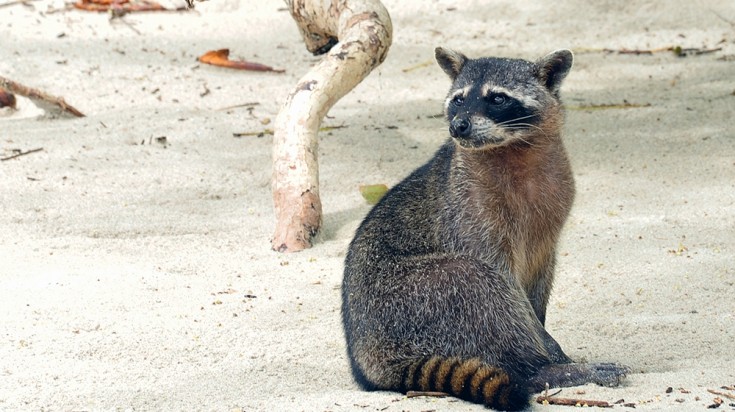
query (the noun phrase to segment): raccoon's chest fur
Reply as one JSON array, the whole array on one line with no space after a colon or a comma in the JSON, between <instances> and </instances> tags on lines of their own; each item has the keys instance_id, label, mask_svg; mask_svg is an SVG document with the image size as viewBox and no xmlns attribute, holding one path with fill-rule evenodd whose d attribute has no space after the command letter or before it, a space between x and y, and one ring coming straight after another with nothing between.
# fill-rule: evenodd
<instances>
[{"instance_id":1,"label":"raccoon's chest fur","mask_svg":"<svg viewBox=\"0 0 735 412\"><path fill-rule=\"evenodd\" d=\"M466 253L492 264L509 270L524 288L529 288L534 282L540 271L553 256L559 235L570 209L574 195L573 179L567 158L563 151L550 147L501 148L484 152L462 152L454 153L451 180L456 189L453 193L452 205L453 213L444 216L452 221L446 234L450 247L461 253Z\"/></svg>"}]
</instances>

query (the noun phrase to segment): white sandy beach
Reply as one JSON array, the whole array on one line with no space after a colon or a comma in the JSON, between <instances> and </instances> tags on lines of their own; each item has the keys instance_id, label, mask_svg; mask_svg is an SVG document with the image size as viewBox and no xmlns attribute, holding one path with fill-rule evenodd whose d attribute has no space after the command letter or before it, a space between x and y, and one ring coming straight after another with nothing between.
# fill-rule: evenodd
<instances>
[{"instance_id":1,"label":"white sandy beach","mask_svg":"<svg viewBox=\"0 0 735 412\"><path fill-rule=\"evenodd\" d=\"M351 379L340 318L340 291L344 253L355 229L369 209L358 190L359 184L394 184L430 157L447 136L445 121L437 117L450 82L432 59L436 45L458 49L473 57L493 55L534 59L560 47L575 50L575 65L561 90L568 109L565 140L574 168L578 194L561 243L556 282L546 326L574 360L624 363L634 369L621 388L587 386L565 389L558 396L634 403L637 410L705 410L717 396L708 389L734 395L735 363L735 1L559 1L384 1L393 19L394 41L385 63L331 110L325 126L343 126L320 135L320 162L324 225L315 247L292 255L269 250L274 220L270 194L271 135L234 138L232 134L270 129L281 104L299 79L318 59L306 52L295 25L280 1L210 0L191 12L131 14L112 22L107 15L59 9L64 3L44 0L0 8L0 75L63 97L88 117L64 118L41 113L24 100L18 112L0 112L0 157L37 148L44 149L0 164L0 411L174 410L253 411L480 411L483 407L450 398L408 398L398 393L361 391ZM229 47L233 56L286 69L284 74L232 71L195 62L205 51ZM645 55L606 53L601 49L656 49L670 46L721 50L681 58L668 51ZM567 411L571 407L534 405L532 410ZM721 410L735 410L735 400L722 396Z\"/></svg>"}]
</instances>

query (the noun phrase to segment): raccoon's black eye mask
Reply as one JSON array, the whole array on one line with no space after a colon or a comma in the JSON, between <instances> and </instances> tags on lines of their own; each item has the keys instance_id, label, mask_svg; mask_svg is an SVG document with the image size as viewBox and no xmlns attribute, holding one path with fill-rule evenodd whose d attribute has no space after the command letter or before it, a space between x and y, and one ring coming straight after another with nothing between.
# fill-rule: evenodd
<instances>
[{"instance_id":1,"label":"raccoon's black eye mask","mask_svg":"<svg viewBox=\"0 0 735 412\"><path fill-rule=\"evenodd\" d=\"M489 93L485 98L486 101L490 104L494 106L501 106L505 104L509 101L510 97L503 93Z\"/></svg>"}]
</instances>

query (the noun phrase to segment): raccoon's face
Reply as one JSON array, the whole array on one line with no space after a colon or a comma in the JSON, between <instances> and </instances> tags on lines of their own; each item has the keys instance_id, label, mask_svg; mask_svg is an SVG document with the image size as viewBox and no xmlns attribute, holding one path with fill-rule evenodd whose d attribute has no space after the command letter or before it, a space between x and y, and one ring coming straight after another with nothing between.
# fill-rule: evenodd
<instances>
[{"instance_id":1,"label":"raccoon's face","mask_svg":"<svg viewBox=\"0 0 735 412\"><path fill-rule=\"evenodd\" d=\"M450 134L460 146L470 149L479 149L496 147L516 143L533 144L533 139L544 136L544 120L553 113L559 114L558 88L572 65L572 53L566 50L553 53L536 63L523 60L494 58L470 59L459 53L438 48L436 54L439 65L453 78L453 84L445 103L445 111L449 124Z\"/></svg>"},{"instance_id":2,"label":"raccoon's face","mask_svg":"<svg viewBox=\"0 0 735 412\"><path fill-rule=\"evenodd\" d=\"M528 96L520 96L509 89L490 82L467 85L457 90L453 90L446 100L445 109L449 123L449 130L451 135L461 146L469 148L478 148L498 146L517 140L523 141L525 136L532 133L539 123L541 108L538 101Z\"/></svg>"}]
</instances>

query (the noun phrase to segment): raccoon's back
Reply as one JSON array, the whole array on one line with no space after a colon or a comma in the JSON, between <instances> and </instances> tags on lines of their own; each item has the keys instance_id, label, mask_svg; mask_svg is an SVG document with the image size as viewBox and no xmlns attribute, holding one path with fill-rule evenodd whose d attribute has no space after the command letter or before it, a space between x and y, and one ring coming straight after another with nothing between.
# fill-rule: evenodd
<instances>
[{"instance_id":1,"label":"raccoon's back","mask_svg":"<svg viewBox=\"0 0 735 412\"><path fill-rule=\"evenodd\" d=\"M363 259L369 258L371 262L384 258L389 259L394 256L423 255L437 252L439 246L436 236L440 218L439 213L449 189L448 184L449 168L454 145L449 142L441 147L428 162L413 172L390 190L367 215L357 230L354 238L349 247L346 265L347 270L352 269L351 260L357 260L356 265L364 269Z\"/></svg>"},{"instance_id":2,"label":"raccoon's back","mask_svg":"<svg viewBox=\"0 0 735 412\"><path fill-rule=\"evenodd\" d=\"M377 314L374 309L378 306L389 304L386 300L387 292L402 282L400 274L396 272L397 267L396 260L409 256L420 256L434 254L437 249L435 234L437 203L439 194L446 183L441 181L449 159L444 146L425 164L413 172L390 190L367 215L357 230L346 255L342 288L342 315L348 350L356 380L366 389L375 389L374 383L364 377L360 367L355 364L355 358L365 351L376 353L380 351L379 347L355 349L357 345L365 345L365 334L373 331L376 322L391 322L389 313Z\"/></svg>"}]
</instances>

